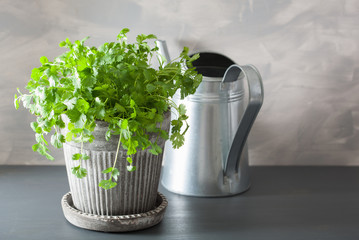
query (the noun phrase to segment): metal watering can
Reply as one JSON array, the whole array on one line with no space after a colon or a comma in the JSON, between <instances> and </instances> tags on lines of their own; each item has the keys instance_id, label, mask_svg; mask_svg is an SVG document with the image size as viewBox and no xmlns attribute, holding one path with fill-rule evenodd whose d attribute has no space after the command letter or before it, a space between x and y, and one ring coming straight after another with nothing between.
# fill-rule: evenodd
<instances>
[{"instance_id":1,"label":"metal watering can","mask_svg":"<svg viewBox=\"0 0 359 240\"><path fill-rule=\"evenodd\" d=\"M181 100L178 93L172 99L177 104L185 104L187 111L189 128L185 136L185 143L180 149L173 149L170 144L166 144L164 152L164 162L161 182L164 187L170 191L183 195L209 197L234 195L246 191L250 185L249 177L248 150L246 142L249 133L263 102L263 84L258 70L252 65L241 66L237 65L230 59L222 55L214 53L200 53L200 58L193 63L197 71L203 75L203 80L195 93ZM159 52L170 61L165 41L158 41ZM245 94L243 81L246 77L248 84L248 100L244 99Z\"/></svg>"}]
</instances>

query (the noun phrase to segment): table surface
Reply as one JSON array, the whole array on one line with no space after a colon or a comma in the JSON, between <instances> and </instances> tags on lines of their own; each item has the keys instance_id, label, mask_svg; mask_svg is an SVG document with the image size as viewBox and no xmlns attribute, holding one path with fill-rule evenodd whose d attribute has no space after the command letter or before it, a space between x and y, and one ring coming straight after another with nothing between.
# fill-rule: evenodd
<instances>
[{"instance_id":1,"label":"table surface","mask_svg":"<svg viewBox=\"0 0 359 240\"><path fill-rule=\"evenodd\" d=\"M252 185L249 191L232 197L218 198L206 198L188 197L170 193L161 186L159 190L167 197L169 204L163 221L158 225L149 229L128 233L105 233L86 230L78 228L72 225L64 218L60 202L63 195L69 191L65 168L61 166L0 166L0 240L30 240L83 239L90 240L107 239L207 239L287 239L334 239L338 240L351 239L359 239L359 167L251 167L251 177Z\"/></svg>"}]
</instances>

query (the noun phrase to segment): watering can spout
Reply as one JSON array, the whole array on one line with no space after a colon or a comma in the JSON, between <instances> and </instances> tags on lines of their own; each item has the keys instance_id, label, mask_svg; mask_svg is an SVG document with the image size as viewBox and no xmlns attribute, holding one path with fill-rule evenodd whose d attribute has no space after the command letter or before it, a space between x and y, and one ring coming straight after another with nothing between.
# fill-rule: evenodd
<instances>
[{"instance_id":1,"label":"watering can spout","mask_svg":"<svg viewBox=\"0 0 359 240\"><path fill-rule=\"evenodd\" d=\"M165 40L156 40L156 45L158 48L158 52L162 57L164 59L160 59L161 63L164 64L169 63L171 61L170 58L166 42Z\"/></svg>"}]
</instances>

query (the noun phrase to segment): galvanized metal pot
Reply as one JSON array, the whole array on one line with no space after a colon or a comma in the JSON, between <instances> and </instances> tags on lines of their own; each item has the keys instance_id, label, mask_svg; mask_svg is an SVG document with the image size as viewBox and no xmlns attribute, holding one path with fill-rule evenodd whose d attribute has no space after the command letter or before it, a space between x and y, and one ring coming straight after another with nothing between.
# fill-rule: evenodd
<instances>
[{"instance_id":1,"label":"galvanized metal pot","mask_svg":"<svg viewBox=\"0 0 359 240\"><path fill-rule=\"evenodd\" d=\"M100 172L114 165L115 158L118 141L118 137L112 136L110 140L106 142L105 135L107 130L108 124L102 121L98 121L94 133L95 140L91 143L84 143L83 148L83 152L88 155L91 159L82 161L82 167L86 168L88 173L86 177L82 179L78 179L71 171L72 167L78 166L79 162L72 160L73 153L80 153L81 144L72 142L63 144L67 172L73 203L75 208L85 213L90 214L106 216L123 215L144 213L154 209L158 195L157 193L161 170L162 158L162 153L156 156L152 154L147 150L137 152L133 157L133 164L137 169L132 172L128 172L126 168L127 164L125 150L121 148L119 152L119 156L116 165L120 172L118 183L117 187L107 190L98 187L99 181L109 178ZM162 125L164 129L168 131L170 123L170 112L168 112ZM163 139L158 139L158 143L163 149L165 142ZM157 135L153 134L149 136L153 140L157 138Z\"/></svg>"}]
</instances>

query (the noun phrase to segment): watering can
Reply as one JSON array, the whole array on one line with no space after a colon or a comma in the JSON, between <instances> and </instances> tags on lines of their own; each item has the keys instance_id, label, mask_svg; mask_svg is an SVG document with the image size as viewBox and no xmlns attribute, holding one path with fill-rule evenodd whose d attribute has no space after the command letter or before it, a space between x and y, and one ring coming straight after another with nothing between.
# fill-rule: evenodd
<instances>
[{"instance_id":1,"label":"watering can","mask_svg":"<svg viewBox=\"0 0 359 240\"><path fill-rule=\"evenodd\" d=\"M173 100L177 105L184 104L187 110L189 128L186 133L184 145L178 149L174 149L170 144L166 144L164 151L164 158L161 182L166 189L172 192L184 195L203 197L215 197L235 195L247 190L250 185L249 175L248 148L246 141L250 131L263 102L263 84L258 70L253 65L240 66L224 55L213 53L200 53L200 58L192 63L203 76L203 80L194 94L181 99L179 93L174 95ZM169 56L165 41L159 40L157 44L160 53L169 61ZM247 82L248 93L245 93L245 78Z\"/></svg>"}]
</instances>

